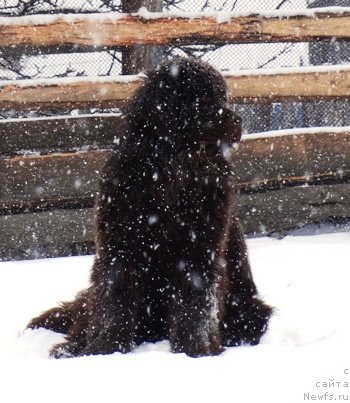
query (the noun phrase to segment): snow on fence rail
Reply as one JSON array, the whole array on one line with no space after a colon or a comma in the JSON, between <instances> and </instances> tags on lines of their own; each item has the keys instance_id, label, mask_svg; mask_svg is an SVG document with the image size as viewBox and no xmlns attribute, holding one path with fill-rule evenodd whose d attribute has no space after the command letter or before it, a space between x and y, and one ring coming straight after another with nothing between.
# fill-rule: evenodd
<instances>
[{"instance_id":1,"label":"snow on fence rail","mask_svg":"<svg viewBox=\"0 0 350 403\"><path fill-rule=\"evenodd\" d=\"M335 38L345 40L350 40L350 8L339 8L305 10L297 11L292 13L276 12L265 14L229 13L225 12L213 13L152 13L145 11L134 14L99 14L91 15L81 14L61 16L38 16L7 18L0 18L0 47L9 48L20 46L46 47L57 52L57 47L67 45L74 46L75 50L82 48L97 50L110 47L134 45L166 45L203 44L212 43L216 44L270 42L295 42L316 41Z\"/></svg>"},{"instance_id":2,"label":"snow on fence rail","mask_svg":"<svg viewBox=\"0 0 350 403\"><path fill-rule=\"evenodd\" d=\"M125 100L130 98L142 81L142 75L137 76L117 77L82 77L51 79L0 81L0 110L16 109L49 108L64 109L88 107L114 107L122 105ZM234 102L243 103L274 102L301 101L313 99L337 99L350 97L350 66L339 65L330 67L310 67L294 69L284 68L263 72L259 70L246 72L242 71L226 73L225 76L229 90L230 99Z\"/></svg>"}]
</instances>

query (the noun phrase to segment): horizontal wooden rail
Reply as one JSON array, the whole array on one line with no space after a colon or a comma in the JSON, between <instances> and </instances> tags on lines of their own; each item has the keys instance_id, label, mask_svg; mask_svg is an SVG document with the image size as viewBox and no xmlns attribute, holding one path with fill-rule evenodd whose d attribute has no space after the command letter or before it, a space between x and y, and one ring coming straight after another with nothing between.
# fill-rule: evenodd
<instances>
[{"instance_id":1,"label":"horizontal wooden rail","mask_svg":"<svg viewBox=\"0 0 350 403\"><path fill-rule=\"evenodd\" d=\"M64 109L92 107L103 107L108 108L122 106L124 101L130 97L142 82L142 78L133 76L128 79L114 78L79 78L38 80L4 81L0 82L0 110L17 109L49 108ZM297 71L289 69L274 70L267 72L255 71L255 72L226 75L226 79L229 90L229 95L232 102L243 103L278 102L350 98L350 68L342 66L327 68L301 68Z\"/></svg>"},{"instance_id":2,"label":"horizontal wooden rail","mask_svg":"<svg viewBox=\"0 0 350 403\"><path fill-rule=\"evenodd\" d=\"M68 152L99 149L110 149L120 134L119 127L121 119L120 114L96 114L73 116L50 117L19 119L14 119L0 120L0 156L29 155L35 153L47 154L55 152ZM262 134L257 137L251 134L244 136L244 140L241 144L241 148L245 148L248 143L254 138L253 151L247 150L247 157L249 160L249 151L254 153L255 143L266 142L269 147L272 140ZM348 133L349 128L318 128L317 130L321 132L321 136L327 137L340 132ZM313 130L309 129L294 129L295 135L300 135L305 136ZM276 138L277 144L284 141L289 142L288 138L283 140L279 135L285 131L278 131ZM288 133L292 132L288 129ZM344 149L347 149L346 144Z\"/></svg>"},{"instance_id":3,"label":"horizontal wooden rail","mask_svg":"<svg viewBox=\"0 0 350 403\"><path fill-rule=\"evenodd\" d=\"M11 48L22 45L56 48L61 45L71 45L76 48L83 47L90 49L99 49L109 47L139 45L163 45L249 43L254 42L292 42L315 41L326 39L333 39L350 40L350 10L340 8L326 11L324 9L302 10L291 15L278 12L268 15L245 15L234 13L187 14L183 13L168 14L143 12L139 14L89 15L43 16L37 16L0 19L0 47Z\"/></svg>"},{"instance_id":4,"label":"horizontal wooden rail","mask_svg":"<svg viewBox=\"0 0 350 403\"><path fill-rule=\"evenodd\" d=\"M100 171L110 152L108 151L91 151L89 152L83 152L63 154L55 154L40 156L6 158L0 159L0 181L4 179L0 185L0 208L6 209L11 206L25 206L30 209L35 208L38 204L55 202L56 207L68 200L75 200L88 199L93 200L97 190L97 180L100 174Z\"/></svg>"},{"instance_id":5,"label":"horizontal wooden rail","mask_svg":"<svg viewBox=\"0 0 350 403\"><path fill-rule=\"evenodd\" d=\"M259 192L304 184L342 183L350 180L350 131L339 132L320 129L319 133L303 131L297 135L271 136L245 137L241 143L238 151L233 151L231 157L238 190L245 193ZM3 214L8 210L44 208L46 205L59 207L79 201L81 203L93 201L97 188L97 181L102 167L111 152L107 150L52 154L51 155L5 158L0 159L0 209Z\"/></svg>"},{"instance_id":6,"label":"horizontal wooden rail","mask_svg":"<svg viewBox=\"0 0 350 403\"><path fill-rule=\"evenodd\" d=\"M246 135L240 144L238 152L232 152L233 171L240 188L262 189L277 188L315 181L320 183L328 177L333 177L338 180L349 179L350 169L350 127L339 133L339 128L314 128L312 129L298 129L276 132L271 134L251 135Z\"/></svg>"},{"instance_id":7,"label":"horizontal wooden rail","mask_svg":"<svg viewBox=\"0 0 350 403\"><path fill-rule=\"evenodd\" d=\"M348 184L329 185L311 186L312 187L299 186L255 194L240 194L237 198L237 213L247 234L274 234L278 237L285 236L289 231L305 227L307 225L324 223L328 221L338 223L342 221L349 221L350 217L350 185Z\"/></svg>"},{"instance_id":8,"label":"horizontal wooden rail","mask_svg":"<svg viewBox=\"0 0 350 403\"><path fill-rule=\"evenodd\" d=\"M29 258L64 256L70 255L75 250L79 255L87 251L93 253L92 245L94 240L93 229L93 208L88 209L79 209L48 211L8 216L0 216L0 260L5 260Z\"/></svg>"},{"instance_id":9,"label":"horizontal wooden rail","mask_svg":"<svg viewBox=\"0 0 350 403\"><path fill-rule=\"evenodd\" d=\"M0 120L0 156L9 156L36 153L47 154L57 152L98 149L111 147L118 136L118 124L120 121L120 114L97 114L95 115L82 115L75 117L70 116L33 118L21 119L8 119Z\"/></svg>"},{"instance_id":10,"label":"horizontal wooden rail","mask_svg":"<svg viewBox=\"0 0 350 403\"><path fill-rule=\"evenodd\" d=\"M325 99L341 99L350 97L350 68L343 66L327 68L300 68L297 70L289 69L267 70L263 73L260 69L251 74L241 72L235 75L227 76L227 83L229 90L230 98L235 102L249 103L270 102L307 101Z\"/></svg>"},{"instance_id":11,"label":"horizontal wooden rail","mask_svg":"<svg viewBox=\"0 0 350 403\"><path fill-rule=\"evenodd\" d=\"M117 77L115 80L105 79L77 78L73 79L61 78L63 79L43 80L23 80L11 82L5 81L0 81L0 110L8 110L16 108L25 110L35 108L70 109L92 107L111 108L121 106L125 100L131 96L135 90L140 84L140 79L134 79L129 81L121 80Z\"/></svg>"}]
</instances>

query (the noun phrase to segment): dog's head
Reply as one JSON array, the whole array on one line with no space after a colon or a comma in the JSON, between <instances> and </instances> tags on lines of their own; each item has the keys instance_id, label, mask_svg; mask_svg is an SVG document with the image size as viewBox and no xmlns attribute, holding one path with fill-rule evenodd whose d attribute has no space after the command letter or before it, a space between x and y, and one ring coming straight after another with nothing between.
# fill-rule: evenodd
<instances>
[{"instance_id":1,"label":"dog's head","mask_svg":"<svg viewBox=\"0 0 350 403\"><path fill-rule=\"evenodd\" d=\"M203 143L232 145L240 140L241 134L241 118L232 111L228 105L227 88L225 81L221 74L208 64L192 59L176 57L162 65L157 69L149 73L148 78L133 99L129 115L131 123L140 132L152 142L157 143L159 139L170 142L174 150L198 148L199 144Z\"/></svg>"}]
</instances>

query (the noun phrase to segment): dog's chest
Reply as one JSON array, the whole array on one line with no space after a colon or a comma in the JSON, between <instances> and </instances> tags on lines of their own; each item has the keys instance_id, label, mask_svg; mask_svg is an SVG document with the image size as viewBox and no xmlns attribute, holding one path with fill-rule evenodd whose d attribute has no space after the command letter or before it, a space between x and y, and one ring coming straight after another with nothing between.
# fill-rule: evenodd
<instances>
[{"instance_id":1,"label":"dog's chest","mask_svg":"<svg viewBox=\"0 0 350 403\"><path fill-rule=\"evenodd\" d=\"M149 194L155 203L159 205L162 210L177 210L194 208L200 211L216 210L216 206L218 207L226 204L231 196L231 192L227 177L213 167L209 166L199 167L180 167L175 170L162 175L157 172L152 174L153 182Z\"/></svg>"}]
</instances>

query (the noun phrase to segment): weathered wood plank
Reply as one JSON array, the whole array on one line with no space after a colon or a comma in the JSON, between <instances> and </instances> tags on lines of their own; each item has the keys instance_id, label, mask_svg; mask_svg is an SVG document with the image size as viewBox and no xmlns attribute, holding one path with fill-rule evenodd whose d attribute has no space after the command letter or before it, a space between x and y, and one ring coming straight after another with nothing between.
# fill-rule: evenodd
<instances>
[{"instance_id":1,"label":"weathered wood plank","mask_svg":"<svg viewBox=\"0 0 350 403\"><path fill-rule=\"evenodd\" d=\"M96 191L98 178L102 167L109 153L105 151L94 151L92 152L81 152L69 154L56 154L41 156L20 157L0 159L0 206L13 205L24 205L29 207L36 203L51 203L53 200L56 204L63 204L68 200L93 199Z\"/></svg>"},{"instance_id":2,"label":"weathered wood plank","mask_svg":"<svg viewBox=\"0 0 350 403\"><path fill-rule=\"evenodd\" d=\"M4 216L0 216L0 259L5 260L11 258L26 258L45 257L45 251L48 256L67 255L71 250L73 245L85 245L90 244L94 241L93 230L93 209L73 209L69 210L58 210L45 212Z\"/></svg>"},{"instance_id":3,"label":"weathered wood plank","mask_svg":"<svg viewBox=\"0 0 350 403\"><path fill-rule=\"evenodd\" d=\"M271 16L256 15L242 16L233 13L229 16L226 12L224 19L222 13L212 14L199 14L194 18L188 14L184 13L178 15L157 13L101 15L67 15L63 17L56 16L21 18L1 19L0 32L0 47L15 47L19 45L38 46L51 48L61 45L99 49L109 47L137 45L156 45L215 44L263 42L295 42L316 41L324 39L334 39L350 40L350 17L348 12L343 12L339 11L326 13L321 10L314 10L294 16L287 16L278 12Z\"/></svg>"},{"instance_id":4,"label":"weathered wood plank","mask_svg":"<svg viewBox=\"0 0 350 403\"><path fill-rule=\"evenodd\" d=\"M31 245L58 244L69 244L93 241L93 232L92 228L93 214L93 208L89 209L79 209L59 210L35 213L6 216L0 216L0 245L9 245L18 242L18 246L27 247Z\"/></svg>"},{"instance_id":5,"label":"weathered wood plank","mask_svg":"<svg viewBox=\"0 0 350 403\"><path fill-rule=\"evenodd\" d=\"M307 101L321 99L329 100L346 98L350 97L350 69L341 69L337 70L333 69L329 70L317 69L313 70L308 68L303 69L301 68L298 72L288 69L276 71L272 71L267 74L243 74L231 76L226 76L230 99L234 102L241 103L276 102Z\"/></svg>"},{"instance_id":6,"label":"weathered wood plank","mask_svg":"<svg viewBox=\"0 0 350 403\"><path fill-rule=\"evenodd\" d=\"M111 148L119 135L118 127L120 123L120 116L116 114L104 114L100 115L89 115L73 117L68 116L62 117L0 120L0 155L28 154L40 152L42 154L63 151L72 151ZM245 158L249 159L250 154L254 159L256 154L272 151L277 148L281 152L285 153L292 149L297 148L294 152L303 152L304 143L309 142L309 148L315 149L310 142L329 151L334 148L335 158L344 160L343 154L348 155L350 127L340 128L294 129L295 135L282 136L285 131L280 131L273 139L268 133L259 135L259 138L251 134L244 136L239 148L239 154L246 154ZM267 165L272 165L270 158ZM326 145L322 146L325 141Z\"/></svg>"},{"instance_id":7,"label":"weathered wood plank","mask_svg":"<svg viewBox=\"0 0 350 403\"><path fill-rule=\"evenodd\" d=\"M319 132L301 128L299 134L291 135L254 136L246 135L241 143L237 152L233 151L232 158L236 179L240 188L251 188L256 189L286 187L288 183L296 185L301 183L316 182L322 183L328 177L338 178L339 180L349 178L350 170L350 131L338 132L319 128Z\"/></svg>"},{"instance_id":8,"label":"weathered wood plank","mask_svg":"<svg viewBox=\"0 0 350 403\"><path fill-rule=\"evenodd\" d=\"M103 79L93 79L86 77L70 79L65 78L48 80L23 80L14 82L4 81L0 82L0 110L22 109L25 110L34 108L74 109L94 107L105 108L113 108L121 106L127 98L131 97L135 90L140 84L140 80L136 78L129 81L122 81L118 78L111 80L107 78Z\"/></svg>"},{"instance_id":9,"label":"weathered wood plank","mask_svg":"<svg viewBox=\"0 0 350 403\"><path fill-rule=\"evenodd\" d=\"M16 109L23 110L38 108L48 108L63 109L96 107L103 108L110 108L123 106L124 102L132 96L134 92L142 82L142 78L132 75L130 81L123 81L119 78L96 79L84 77L74 79L26 80L14 82L4 81L0 82L0 110ZM237 74L225 77L228 85L230 101L240 103L281 102L300 101L314 99L341 99L350 97L350 69L340 65L339 68L317 69L304 68L297 71L290 70L260 74Z\"/></svg>"},{"instance_id":10,"label":"weathered wood plank","mask_svg":"<svg viewBox=\"0 0 350 403\"><path fill-rule=\"evenodd\" d=\"M323 222L329 219L350 219L350 184L345 184L326 186L294 187L255 194L242 194L237 197L237 211L240 219L247 234L261 234L265 235L274 233L278 236L282 236L294 229L298 229L310 224Z\"/></svg>"},{"instance_id":11,"label":"weathered wood plank","mask_svg":"<svg viewBox=\"0 0 350 403\"><path fill-rule=\"evenodd\" d=\"M75 117L64 117L25 119L0 120L0 137L2 140L0 143L0 154L6 155L21 154L28 152L39 152L44 153L68 150L72 150L100 148L106 148L111 146L118 135L117 127L121 117L117 115L107 114L109 115L91 115Z\"/></svg>"},{"instance_id":12,"label":"weathered wood plank","mask_svg":"<svg viewBox=\"0 0 350 403\"><path fill-rule=\"evenodd\" d=\"M231 156L238 189L242 191L270 190L299 185L303 183L317 184L328 183L340 183L350 179L350 132L322 132L318 133L304 133L296 135L257 137L247 135L241 143L238 151L233 151ZM90 203L93 199L97 189L97 180L102 167L111 151L105 150L84 152L53 154L49 155L7 158L0 159L0 208L3 212L8 209L38 208L46 204L58 206L78 200L82 203Z\"/></svg>"}]
</instances>

